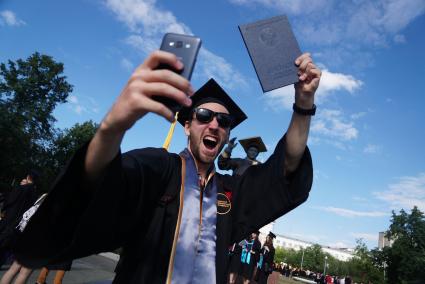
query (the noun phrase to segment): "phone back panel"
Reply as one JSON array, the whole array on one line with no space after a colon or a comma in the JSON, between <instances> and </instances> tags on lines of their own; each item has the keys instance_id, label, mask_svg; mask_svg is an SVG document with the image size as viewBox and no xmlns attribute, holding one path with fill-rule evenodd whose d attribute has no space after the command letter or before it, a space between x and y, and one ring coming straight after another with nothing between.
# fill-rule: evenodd
<instances>
[{"instance_id":1,"label":"phone back panel","mask_svg":"<svg viewBox=\"0 0 425 284\"><path fill-rule=\"evenodd\" d=\"M160 48L161 50L170 52L176 55L179 59L184 65L184 69L180 72L175 71L180 74L189 80L191 79L191 77L199 50L201 45L201 39L197 37L193 36L172 33L168 33L164 35L162 43Z\"/></svg>"}]
</instances>

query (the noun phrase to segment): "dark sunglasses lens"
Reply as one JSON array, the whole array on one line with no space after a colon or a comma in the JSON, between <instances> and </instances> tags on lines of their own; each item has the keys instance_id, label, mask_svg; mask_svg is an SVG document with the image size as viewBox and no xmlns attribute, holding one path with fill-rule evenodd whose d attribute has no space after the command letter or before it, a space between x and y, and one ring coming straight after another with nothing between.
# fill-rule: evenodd
<instances>
[{"instance_id":1,"label":"dark sunglasses lens","mask_svg":"<svg viewBox=\"0 0 425 284\"><path fill-rule=\"evenodd\" d=\"M220 113L218 113L216 117L217 117L217 121L221 127L226 128L231 126L232 120L230 116L226 114Z\"/></svg>"},{"instance_id":2,"label":"dark sunglasses lens","mask_svg":"<svg viewBox=\"0 0 425 284\"><path fill-rule=\"evenodd\" d=\"M200 109L196 109L196 118L199 122L203 123L207 123L211 121L213 117L214 113L210 110L201 108Z\"/></svg>"}]
</instances>

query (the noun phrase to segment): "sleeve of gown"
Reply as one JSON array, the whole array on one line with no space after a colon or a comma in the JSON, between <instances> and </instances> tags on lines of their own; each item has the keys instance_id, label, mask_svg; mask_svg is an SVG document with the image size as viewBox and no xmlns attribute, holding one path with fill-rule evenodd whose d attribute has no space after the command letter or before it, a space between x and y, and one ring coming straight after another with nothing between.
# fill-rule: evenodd
<instances>
[{"instance_id":1,"label":"sleeve of gown","mask_svg":"<svg viewBox=\"0 0 425 284\"><path fill-rule=\"evenodd\" d=\"M278 143L274 152L265 163L256 166L252 166L247 169L241 177L232 177L233 196L232 229L232 242L240 240L245 236L271 222L295 208L304 202L308 197L312 185L313 173L311 156L308 147L306 147L304 154L296 171L288 178L284 176L285 145L286 141L284 136Z\"/></svg>"},{"instance_id":2,"label":"sleeve of gown","mask_svg":"<svg viewBox=\"0 0 425 284\"><path fill-rule=\"evenodd\" d=\"M49 263L79 258L96 253L113 250L121 246L133 229L142 203L142 199L146 199L145 188L147 176L152 176L152 173L145 169L138 158L130 153L121 156L120 152L108 166L103 177L89 189L83 182L83 169L87 145L76 153L57 180L43 203L31 219L25 230L18 238L14 251L19 262L25 266L32 267L39 267Z\"/></svg>"}]
</instances>

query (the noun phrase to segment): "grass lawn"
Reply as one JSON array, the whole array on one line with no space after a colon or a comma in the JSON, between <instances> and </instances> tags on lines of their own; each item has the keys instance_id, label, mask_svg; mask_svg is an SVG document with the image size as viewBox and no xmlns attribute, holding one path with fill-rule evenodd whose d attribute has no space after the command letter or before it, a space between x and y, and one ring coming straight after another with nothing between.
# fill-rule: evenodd
<instances>
[{"instance_id":1,"label":"grass lawn","mask_svg":"<svg viewBox=\"0 0 425 284\"><path fill-rule=\"evenodd\" d=\"M302 284L302 282L296 281L289 278L283 277L281 277L279 281L279 284Z\"/></svg>"}]
</instances>

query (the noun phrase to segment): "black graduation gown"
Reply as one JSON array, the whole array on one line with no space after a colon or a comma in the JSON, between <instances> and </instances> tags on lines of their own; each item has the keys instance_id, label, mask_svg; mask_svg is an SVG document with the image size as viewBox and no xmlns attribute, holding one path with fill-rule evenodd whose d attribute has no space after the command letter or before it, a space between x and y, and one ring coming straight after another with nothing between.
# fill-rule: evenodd
<instances>
[{"instance_id":1,"label":"black graduation gown","mask_svg":"<svg viewBox=\"0 0 425 284\"><path fill-rule=\"evenodd\" d=\"M149 148L131 151L123 155L117 155L107 168L103 177L96 185L89 188L82 182L84 159L87 146L78 151L56 182L52 190L31 220L19 238L15 253L19 262L28 267L39 267L50 263L77 258L122 247L123 250L114 283L166 283L168 269L174 258L174 247L177 241L181 204L180 191L182 180L182 161L179 155L167 152L163 149ZM242 240L245 236L296 207L307 199L312 183L312 161L307 148L298 169L292 176L290 181L283 176L284 160L284 138L278 144L274 153L264 164L249 169L240 177L216 174L218 196L217 208L216 273L217 283L226 283L229 245Z\"/></svg>"},{"instance_id":2,"label":"black graduation gown","mask_svg":"<svg viewBox=\"0 0 425 284\"><path fill-rule=\"evenodd\" d=\"M263 261L261 266L258 270L258 281L257 279L258 284L267 284L267 280L269 275L273 272L273 264L275 252L275 248L273 247L269 248L269 251L265 250L264 245L261 250L261 254L263 255Z\"/></svg>"},{"instance_id":3,"label":"black graduation gown","mask_svg":"<svg viewBox=\"0 0 425 284\"><path fill-rule=\"evenodd\" d=\"M23 214L33 205L37 198L37 194L36 189L33 184L27 184L25 185L19 185L12 190L7 197L3 207L4 217L0 221L0 249L4 248L8 248L14 240L16 233L15 227L17 226L22 218Z\"/></svg>"}]
</instances>

